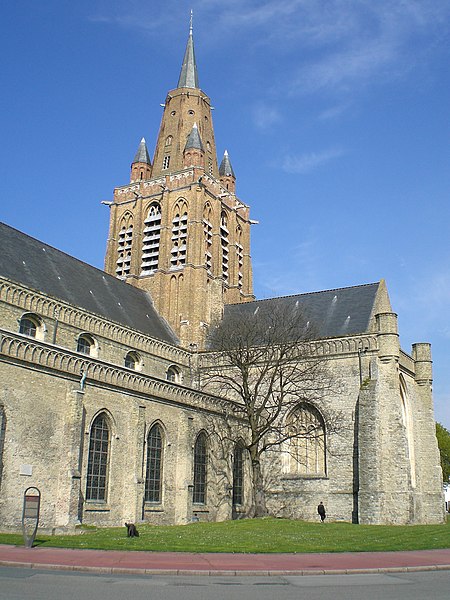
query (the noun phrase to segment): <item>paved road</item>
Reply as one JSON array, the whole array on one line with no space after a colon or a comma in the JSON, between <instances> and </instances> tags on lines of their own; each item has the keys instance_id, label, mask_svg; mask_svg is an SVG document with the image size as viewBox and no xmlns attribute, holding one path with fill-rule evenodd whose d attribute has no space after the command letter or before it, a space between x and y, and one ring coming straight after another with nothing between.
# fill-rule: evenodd
<instances>
[{"instance_id":1,"label":"paved road","mask_svg":"<svg viewBox=\"0 0 450 600\"><path fill-rule=\"evenodd\" d=\"M122 600L127 597L136 600L271 600L386 600L423 600L429 598L436 600L448 600L450 587L450 571L340 575L290 576L258 577L251 576L235 577L174 576L154 575L107 575L61 571L42 571L31 569L0 567L0 600Z\"/></svg>"}]
</instances>

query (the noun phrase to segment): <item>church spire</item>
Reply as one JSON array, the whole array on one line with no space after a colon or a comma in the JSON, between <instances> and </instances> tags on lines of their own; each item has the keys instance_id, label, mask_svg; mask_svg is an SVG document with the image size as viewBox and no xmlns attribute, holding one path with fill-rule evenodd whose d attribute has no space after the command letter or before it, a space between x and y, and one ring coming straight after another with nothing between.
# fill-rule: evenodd
<instances>
[{"instance_id":1,"label":"church spire","mask_svg":"<svg viewBox=\"0 0 450 600\"><path fill-rule=\"evenodd\" d=\"M192 26L193 13L191 9L190 26L189 36L185 53L181 71L178 83L178 88L184 87L189 88L199 89L199 86L197 68L195 58L193 38L193 24Z\"/></svg>"}]
</instances>

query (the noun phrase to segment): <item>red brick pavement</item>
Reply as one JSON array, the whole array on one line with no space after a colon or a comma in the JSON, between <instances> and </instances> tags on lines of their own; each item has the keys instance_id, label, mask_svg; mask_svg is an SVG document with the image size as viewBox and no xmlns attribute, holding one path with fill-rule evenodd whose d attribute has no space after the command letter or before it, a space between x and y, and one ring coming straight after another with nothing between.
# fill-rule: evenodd
<instances>
[{"instance_id":1,"label":"red brick pavement","mask_svg":"<svg viewBox=\"0 0 450 600\"><path fill-rule=\"evenodd\" d=\"M35 547L31 549L17 546L0 545L0 565L50 569L77 570L112 573L170 574L243 575L318 574L432 570L450 569L450 549L401 552L335 553L323 554L197 554L193 553L79 550Z\"/></svg>"}]
</instances>

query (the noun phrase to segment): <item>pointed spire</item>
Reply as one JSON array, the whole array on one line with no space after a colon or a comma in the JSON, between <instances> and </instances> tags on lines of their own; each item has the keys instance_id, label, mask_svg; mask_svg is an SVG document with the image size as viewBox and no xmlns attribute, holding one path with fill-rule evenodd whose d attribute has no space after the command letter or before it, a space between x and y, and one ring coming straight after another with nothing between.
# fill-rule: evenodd
<instances>
[{"instance_id":1,"label":"pointed spire","mask_svg":"<svg viewBox=\"0 0 450 600\"><path fill-rule=\"evenodd\" d=\"M227 150L225 150L223 158L219 168L219 175L223 177L230 176L235 178L235 176L229 157Z\"/></svg>"},{"instance_id":2,"label":"pointed spire","mask_svg":"<svg viewBox=\"0 0 450 600\"><path fill-rule=\"evenodd\" d=\"M135 156L133 162L134 163L145 163L150 165L151 164L149 155L148 150L146 144L145 138L142 138Z\"/></svg>"},{"instance_id":3,"label":"pointed spire","mask_svg":"<svg viewBox=\"0 0 450 600\"><path fill-rule=\"evenodd\" d=\"M201 139L198 129L197 125L195 122L188 137L184 150L191 149L198 149L204 152L204 148Z\"/></svg>"},{"instance_id":4,"label":"pointed spire","mask_svg":"<svg viewBox=\"0 0 450 600\"><path fill-rule=\"evenodd\" d=\"M199 86L197 68L195 58L193 38L193 28L192 24L193 12L191 9L190 26L189 36L185 53L177 88L183 87L199 89Z\"/></svg>"}]
</instances>

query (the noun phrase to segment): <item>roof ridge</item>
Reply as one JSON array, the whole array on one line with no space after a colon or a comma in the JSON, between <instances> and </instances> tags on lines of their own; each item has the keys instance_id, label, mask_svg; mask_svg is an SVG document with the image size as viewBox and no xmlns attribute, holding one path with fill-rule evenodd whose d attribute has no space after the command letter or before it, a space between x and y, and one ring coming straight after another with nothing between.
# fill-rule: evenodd
<instances>
[{"instance_id":1,"label":"roof ridge","mask_svg":"<svg viewBox=\"0 0 450 600\"><path fill-rule=\"evenodd\" d=\"M264 302L272 300L277 300L287 298L292 298L300 296L305 296L319 294L326 292L330 292L350 289L354 288L358 288L367 287L380 284L380 281L370 282L371 283L359 284L350 286L346 286L338 288L333 288L311 292L307 292L295 294L289 294L280 296L276 296L268 298L256 299L250 302L246 302L230 303L225 306L234 306L250 304L258 302Z\"/></svg>"}]
</instances>

